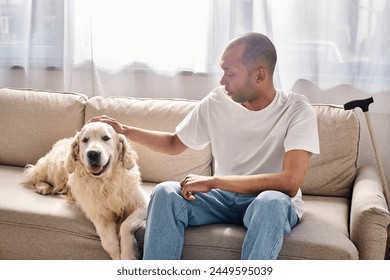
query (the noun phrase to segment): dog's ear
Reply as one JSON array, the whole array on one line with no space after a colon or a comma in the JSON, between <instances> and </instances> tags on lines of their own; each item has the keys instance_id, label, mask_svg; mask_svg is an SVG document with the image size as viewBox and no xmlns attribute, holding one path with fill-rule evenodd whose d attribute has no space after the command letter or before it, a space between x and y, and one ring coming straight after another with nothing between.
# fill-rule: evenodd
<instances>
[{"instance_id":1,"label":"dog's ear","mask_svg":"<svg viewBox=\"0 0 390 280\"><path fill-rule=\"evenodd\" d=\"M79 158L79 146L78 133L74 138L72 144L71 143L70 149L66 158L65 165L66 170L70 173L73 173L75 169L75 166L76 162Z\"/></svg>"},{"instance_id":2,"label":"dog's ear","mask_svg":"<svg viewBox=\"0 0 390 280\"><path fill-rule=\"evenodd\" d=\"M128 170L132 169L136 164L138 159L138 155L137 154L125 137L124 135L118 134L120 146L119 151L119 160L122 160L124 164L124 167Z\"/></svg>"}]
</instances>

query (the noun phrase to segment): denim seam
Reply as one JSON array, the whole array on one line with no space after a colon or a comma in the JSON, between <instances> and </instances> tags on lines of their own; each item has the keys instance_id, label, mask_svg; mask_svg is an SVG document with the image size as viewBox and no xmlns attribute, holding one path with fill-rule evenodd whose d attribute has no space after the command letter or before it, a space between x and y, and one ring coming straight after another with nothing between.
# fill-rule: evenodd
<instances>
[{"instance_id":1,"label":"denim seam","mask_svg":"<svg viewBox=\"0 0 390 280\"><path fill-rule=\"evenodd\" d=\"M183 205L175 215L175 223L182 222L182 221L180 218L180 216L187 207L187 206L189 202L186 201ZM179 245L181 245L179 241L180 241L180 238L179 235L176 241L176 245L175 254L175 259L180 259L182 251L180 247L182 247ZM184 242L184 235L183 238L183 244ZM185 228L187 226L186 224ZM188 225L188 220L187 223Z\"/></svg>"},{"instance_id":2,"label":"denim seam","mask_svg":"<svg viewBox=\"0 0 390 280\"><path fill-rule=\"evenodd\" d=\"M279 236L271 250L270 253L269 260L272 254L275 250L276 245L279 243L280 239L283 239L284 233L284 229L286 224L289 223L288 220L288 215L286 215L286 218L282 228L282 232ZM286 208L287 212L285 213L288 213L288 208L291 208L291 205L288 205ZM291 229L291 225L289 225L290 227L290 231Z\"/></svg>"},{"instance_id":3,"label":"denim seam","mask_svg":"<svg viewBox=\"0 0 390 280\"><path fill-rule=\"evenodd\" d=\"M187 206L189 202L186 201L183 205L175 215L175 220L176 222L180 221L180 218L179 217L186 208L187 210ZM188 222L187 223L188 225Z\"/></svg>"}]
</instances>

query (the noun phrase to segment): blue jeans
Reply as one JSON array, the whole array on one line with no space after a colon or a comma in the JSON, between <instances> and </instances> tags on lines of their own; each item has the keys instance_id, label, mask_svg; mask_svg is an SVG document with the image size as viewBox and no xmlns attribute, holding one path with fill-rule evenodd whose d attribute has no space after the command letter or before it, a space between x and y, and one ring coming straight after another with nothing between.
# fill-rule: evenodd
<instances>
[{"instance_id":1,"label":"blue jeans","mask_svg":"<svg viewBox=\"0 0 390 280\"><path fill-rule=\"evenodd\" d=\"M282 246L284 235L290 232L298 221L298 217L288 195L277 191L265 191L256 196L240 194L214 189L207 193L197 193L195 201L187 201L180 195L180 184L176 182L165 182L156 186L151 198L148 210L144 247L144 259L164 260L171 259L180 259L184 244L184 234L186 226L197 226L222 223L237 224L244 225L247 230L242 248L241 259L276 259Z\"/></svg>"}]
</instances>

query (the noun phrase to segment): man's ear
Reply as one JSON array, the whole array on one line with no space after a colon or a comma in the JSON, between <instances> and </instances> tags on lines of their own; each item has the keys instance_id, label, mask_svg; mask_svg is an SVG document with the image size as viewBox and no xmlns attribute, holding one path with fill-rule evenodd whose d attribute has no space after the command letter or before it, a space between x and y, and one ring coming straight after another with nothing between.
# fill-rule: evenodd
<instances>
[{"instance_id":1,"label":"man's ear","mask_svg":"<svg viewBox=\"0 0 390 280\"><path fill-rule=\"evenodd\" d=\"M79 158L79 136L78 138L79 133L77 133L75 137L74 136L73 141L70 147L70 150L66 158L65 163L65 167L68 172L69 173L73 173L75 169L75 166L76 162Z\"/></svg>"},{"instance_id":2,"label":"man's ear","mask_svg":"<svg viewBox=\"0 0 390 280\"><path fill-rule=\"evenodd\" d=\"M259 67L256 72L257 76L256 80L260 82L264 81L267 77L268 73L266 69L267 68L262 67Z\"/></svg>"},{"instance_id":3,"label":"man's ear","mask_svg":"<svg viewBox=\"0 0 390 280\"><path fill-rule=\"evenodd\" d=\"M119 134L118 134L120 146L119 151L119 160L122 160L124 164L124 167L128 170L132 169L136 164L138 159L138 156L134 149L131 146L131 145L123 135Z\"/></svg>"}]
</instances>

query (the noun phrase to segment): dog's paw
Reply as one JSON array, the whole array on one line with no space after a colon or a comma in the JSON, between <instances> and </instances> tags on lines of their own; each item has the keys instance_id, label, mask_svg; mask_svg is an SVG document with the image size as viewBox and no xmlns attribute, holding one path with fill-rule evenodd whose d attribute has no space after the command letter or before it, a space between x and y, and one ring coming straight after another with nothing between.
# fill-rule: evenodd
<instances>
[{"instance_id":1,"label":"dog's paw","mask_svg":"<svg viewBox=\"0 0 390 280\"><path fill-rule=\"evenodd\" d=\"M140 259L140 255L139 252L133 252L136 254L121 254L121 260L138 260Z\"/></svg>"},{"instance_id":2,"label":"dog's paw","mask_svg":"<svg viewBox=\"0 0 390 280\"><path fill-rule=\"evenodd\" d=\"M53 189L51 185L45 182L40 182L36 184L35 183L36 192L41 194L46 195L51 194Z\"/></svg>"},{"instance_id":3,"label":"dog's paw","mask_svg":"<svg viewBox=\"0 0 390 280\"><path fill-rule=\"evenodd\" d=\"M127 247L127 246L121 248L121 259L124 260L138 260L141 258L141 254L140 251L137 246L134 237L134 243L130 246Z\"/></svg>"}]
</instances>

